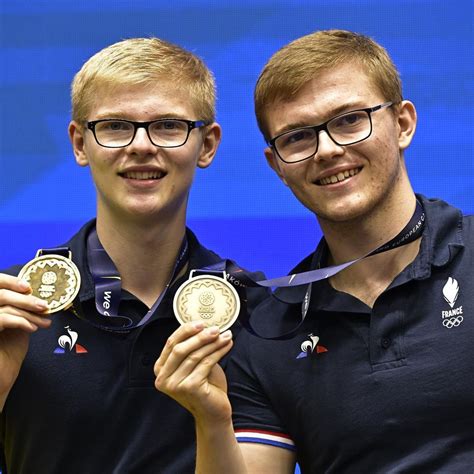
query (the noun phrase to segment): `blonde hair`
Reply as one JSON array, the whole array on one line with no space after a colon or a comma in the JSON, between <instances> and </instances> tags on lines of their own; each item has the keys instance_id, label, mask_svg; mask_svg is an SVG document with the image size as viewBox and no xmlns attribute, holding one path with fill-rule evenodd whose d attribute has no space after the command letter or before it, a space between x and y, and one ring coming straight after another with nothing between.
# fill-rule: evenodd
<instances>
[{"instance_id":1,"label":"blonde hair","mask_svg":"<svg viewBox=\"0 0 474 474\"><path fill-rule=\"evenodd\" d=\"M104 48L89 59L75 76L71 86L72 118L82 125L86 120L95 100L98 89L103 86L112 87L123 85L136 84L152 85L159 81L170 82L187 90L199 119L210 123L215 120L215 105L216 95L213 75L201 59L192 53L176 45L160 39L153 38L132 38L121 41Z\"/></svg>"},{"instance_id":2,"label":"blonde hair","mask_svg":"<svg viewBox=\"0 0 474 474\"><path fill-rule=\"evenodd\" d=\"M306 84L320 73L343 63L353 62L362 66L373 83L381 92L385 100L399 103L402 99L402 90L399 74L393 62L385 49L369 37L345 30L327 30L313 33L295 40L282 48L273 55L262 70L256 85L254 97L256 117L259 127L265 138L270 138L265 116L266 112L271 105L280 100L284 101L289 100Z\"/></svg>"}]
</instances>

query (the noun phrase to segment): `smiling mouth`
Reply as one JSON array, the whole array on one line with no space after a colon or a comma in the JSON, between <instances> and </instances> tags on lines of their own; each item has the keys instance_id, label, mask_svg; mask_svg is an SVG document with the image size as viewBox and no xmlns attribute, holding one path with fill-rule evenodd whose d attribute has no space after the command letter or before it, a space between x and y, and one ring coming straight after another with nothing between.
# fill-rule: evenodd
<instances>
[{"instance_id":1,"label":"smiling mouth","mask_svg":"<svg viewBox=\"0 0 474 474\"><path fill-rule=\"evenodd\" d=\"M352 169L343 171L331 176L325 177L321 179L316 181L316 184L323 186L334 184L345 181L347 179L359 173L362 168L356 168Z\"/></svg>"},{"instance_id":2,"label":"smiling mouth","mask_svg":"<svg viewBox=\"0 0 474 474\"><path fill-rule=\"evenodd\" d=\"M122 173L118 173L121 177L134 180L156 180L161 178L165 176L165 172L155 170L153 171L130 171Z\"/></svg>"}]
</instances>

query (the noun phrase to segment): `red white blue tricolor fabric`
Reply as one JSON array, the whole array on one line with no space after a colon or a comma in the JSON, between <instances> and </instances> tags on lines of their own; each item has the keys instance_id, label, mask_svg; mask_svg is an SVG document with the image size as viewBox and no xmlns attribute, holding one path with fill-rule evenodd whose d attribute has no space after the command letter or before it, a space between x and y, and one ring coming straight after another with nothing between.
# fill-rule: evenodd
<instances>
[{"instance_id":1,"label":"red white blue tricolor fabric","mask_svg":"<svg viewBox=\"0 0 474 474\"><path fill-rule=\"evenodd\" d=\"M280 433L261 430L250 430L239 429L235 430L235 434L236 438L239 443L255 443L266 444L291 450L295 451L295 446L293 441L287 435Z\"/></svg>"}]
</instances>

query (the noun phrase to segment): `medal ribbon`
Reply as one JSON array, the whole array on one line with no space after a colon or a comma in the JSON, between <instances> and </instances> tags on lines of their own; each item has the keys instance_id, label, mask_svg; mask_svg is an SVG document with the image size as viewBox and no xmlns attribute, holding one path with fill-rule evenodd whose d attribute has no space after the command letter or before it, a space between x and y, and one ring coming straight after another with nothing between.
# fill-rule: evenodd
<instances>
[{"instance_id":1,"label":"medal ribbon","mask_svg":"<svg viewBox=\"0 0 474 474\"><path fill-rule=\"evenodd\" d=\"M186 263L188 255L188 245L186 237L184 238L170 279L164 290L142 319L135 325L130 317L118 315L119 306L121 299L121 292L122 288L120 276L115 265L103 247L99 240L95 227L90 233L87 240L87 252L88 262L94 283L95 289L95 303L97 311L102 315L110 319L110 324L92 324L102 329L118 331L127 331L141 326L148 322L162 301L171 283Z\"/></svg>"},{"instance_id":2,"label":"medal ribbon","mask_svg":"<svg viewBox=\"0 0 474 474\"><path fill-rule=\"evenodd\" d=\"M235 286L241 296L243 288L250 287L291 287L309 284L302 302L302 320L297 327L287 333L273 337L262 336L253 329L250 323L250 316L245 309L241 311L239 318L244 328L256 336L264 339L281 340L291 338L296 334L303 323L308 309L311 292L311 283L332 277L343 270L356 263L371 256L406 245L421 237L425 223L425 213L421 204L417 199L414 214L406 225L396 236L386 243L353 260L341 264L275 278L257 281L251 278L247 272L230 260L224 260L200 270L201 273L225 272L228 281ZM279 301L290 303L282 298L274 295ZM310 266L314 266L316 262L312 261Z\"/></svg>"},{"instance_id":3,"label":"medal ribbon","mask_svg":"<svg viewBox=\"0 0 474 474\"><path fill-rule=\"evenodd\" d=\"M249 277L248 273L240 268L231 260L224 260L213 265L207 267L201 270L222 271L226 271L229 281L236 286L251 287L290 287L302 285L329 278L361 260L374 255L403 246L419 238L422 234L425 221L425 214L421 204L417 201L415 212L410 220L400 233L388 242L358 258L341 264L299 273L292 274L276 278L256 281Z\"/></svg>"}]
</instances>

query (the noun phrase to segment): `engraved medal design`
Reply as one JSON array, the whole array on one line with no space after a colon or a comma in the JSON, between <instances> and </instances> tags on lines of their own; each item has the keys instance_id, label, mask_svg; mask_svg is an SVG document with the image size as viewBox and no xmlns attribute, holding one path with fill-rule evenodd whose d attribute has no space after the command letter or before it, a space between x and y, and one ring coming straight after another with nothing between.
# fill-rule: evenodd
<instances>
[{"instance_id":1,"label":"engraved medal design","mask_svg":"<svg viewBox=\"0 0 474 474\"><path fill-rule=\"evenodd\" d=\"M46 301L48 305L48 309L45 313L53 313L69 307L79 291L81 280L79 271L76 265L71 260L60 255L46 255L38 256L41 251L38 251L37 257L24 265L19 274L18 277L28 282L32 288L33 295Z\"/></svg>"},{"instance_id":2,"label":"engraved medal design","mask_svg":"<svg viewBox=\"0 0 474 474\"><path fill-rule=\"evenodd\" d=\"M200 275L202 276L192 277L183 283L176 292L173 303L173 307L176 318L182 324L193 321L201 321L207 327L214 326L218 326L222 332L231 327L239 315L240 309L240 300L237 292L231 284L224 278L217 277L212 275Z\"/></svg>"}]
</instances>

